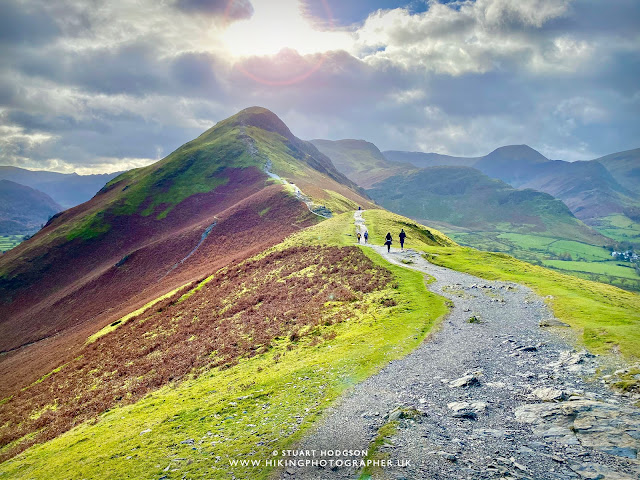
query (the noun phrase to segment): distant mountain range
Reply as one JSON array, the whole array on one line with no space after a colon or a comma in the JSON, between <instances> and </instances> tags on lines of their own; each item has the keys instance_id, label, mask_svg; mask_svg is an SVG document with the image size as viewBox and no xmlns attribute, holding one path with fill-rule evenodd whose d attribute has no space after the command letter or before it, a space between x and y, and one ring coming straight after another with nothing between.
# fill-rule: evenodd
<instances>
[{"instance_id":1,"label":"distant mountain range","mask_svg":"<svg viewBox=\"0 0 640 480\"><path fill-rule=\"evenodd\" d=\"M373 144L360 140L324 141L314 140L314 144L324 153L330 156L339 169L366 188L369 195L380 204L386 208L426 223L433 222L475 231L533 233L603 245L611 244L610 240L588 227L574 216L563 202L546 193L531 189L519 190L498 179L491 178L480 171L464 164L478 164L481 160L486 165L504 165L509 157L521 161L541 163L546 161L544 157L531 149L517 147L500 149L481 159L469 159L410 152L388 152L384 157ZM447 165L431 166L442 161ZM403 162L400 166L390 158ZM376 183L371 183L373 178L380 180ZM411 165L412 159L417 165Z\"/></svg>"},{"instance_id":2,"label":"distant mountain range","mask_svg":"<svg viewBox=\"0 0 640 480\"><path fill-rule=\"evenodd\" d=\"M32 188L7 180L0 180L0 235L22 235L35 233L54 215L61 211L62 207L46 194Z\"/></svg>"},{"instance_id":3,"label":"distant mountain range","mask_svg":"<svg viewBox=\"0 0 640 480\"><path fill-rule=\"evenodd\" d=\"M91 175L66 174L46 171L36 171L10 166L0 166L0 179L9 180L27 186L45 193L65 209L73 207L91 199L106 183L122 172Z\"/></svg>"},{"instance_id":4,"label":"distant mountain range","mask_svg":"<svg viewBox=\"0 0 640 480\"><path fill-rule=\"evenodd\" d=\"M548 159L525 144L501 147L482 157L467 158L430 153L391 151L380 153L374 144L360 140L344 140L338 141L314 140L314 144L334 161L337 167L366 189L367 193L381 206L441 230L460 244L484 250L504 252L524 260L556 269L570 274L636 290L640 289L640 281L633 264L616 262L610 255L609 249L640 250L640 190L639 181L640 149L613 154L592 161L570 162Z\"/></svg>"},{"instance_id":5,"label":"distant mountain range","mask_svg":"<svg viewBox=\"0 0 640 480\"><path fill-rule=\"evenodd\" d=\"M606 245L612 242L593 230L575 217L564 203L548 194L530 189L519 190L497 179L490 178L474 168L458 166L441 166L416 170L407 174L387 178L366 191L370 196L386 208L426 223L435 221L475 231L494 231L537 234L586 242L591 244Z\"/></svg>"},{"instance_id":6,"label":"distant mountain range","mask_svg":"<svg viewBox=\"0 0 640 480\"><path fill-rule=\"evenodd\" d=\"M475 168L488 176L502 180L517 188L530 188L550 194L564 202L578 218L589 224L596 224L600 218L615 214L625 214L640 204L640 149L631 150L613 154L590 161L569 162L558 160L552 161L527 145L513 145L499 148L485 156L470 158L441 155L430 153L388 151L384 153L385 157L392 162L409 162L418 167L445 165L462 165Z\"/></svg>"}]
</instances>

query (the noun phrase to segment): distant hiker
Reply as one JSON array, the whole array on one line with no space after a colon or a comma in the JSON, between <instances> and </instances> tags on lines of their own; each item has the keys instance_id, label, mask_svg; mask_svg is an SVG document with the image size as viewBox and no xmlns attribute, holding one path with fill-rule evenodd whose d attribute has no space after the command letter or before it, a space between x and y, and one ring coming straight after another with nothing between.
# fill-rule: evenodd
<instances>
[{"instance_id":1,"label":"distant hiker","mask_svg":"<svg viewBox=\"0 0 640 480\"><path fill-rule=\"evenodd\" d=\"M357 232L357 238L359 244L361 240L361 233L359 232Z\"/></svg>"},{"instance_id":2,"label":"distant hiker","mask_svg":"<svg viewBox=\"0 0 640 480\"><path fill-rule=\"evenodd\" d=\"M361 210L361 206L359 206L358 208L359 212Z\"/></svg>"},{"instance_id":3,"label":"distant hiker","mask_svg":"<svg viewBox=\"0 0 640 480\"><path fill-rule=\"evenodd\" d=\"M390 247L392 243L392 237L390 233L391 232L388 232L385 238L385 241L384 246L385 244L388 248L388 252L390 252Z\"/></svg>"},{"instance_id":4,"label":"distant hiker","mask_svg":"<svg viewBox=\"0 0 640 480\"><path fill-rule=\"evenodd\" d=\"M368 231L365 231L364 234L364 238L365 244L368 243Z\"/></svg>"},{"instance_id":5,"label":"distant hiker","mask_svg":"<svg viewBox=\"0 0 640 480\"><path fill-rule=\"evenodd\" d=\"M401 250L403 250L404 243L406 236L406 234L402 228L401 231L399 235L400 244L401 246Z\"/></svg>"}]
</instances>

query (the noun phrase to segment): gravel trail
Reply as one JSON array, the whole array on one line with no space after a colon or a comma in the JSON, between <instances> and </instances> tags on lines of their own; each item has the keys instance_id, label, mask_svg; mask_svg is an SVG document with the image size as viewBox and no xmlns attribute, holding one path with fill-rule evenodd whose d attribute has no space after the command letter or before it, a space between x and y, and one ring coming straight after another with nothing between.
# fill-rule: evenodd
<instances>
[{"instance_id":1,"label":"gravel trail","mask_svg":"<svg viewBox=\"0 0 640 480\"><path fill-rule=\"evenodd\" d=\"M373 479L488 479L495 478L628 480L640 478L640 465L637 455L640 444L640 409L634 407L631 399L609 390L599 381L588 380L601 360L583 351L575 351L568 329L555 319L543 300L526 287L508 282L489 281L431 264L416 252L369 245L390 262L431 275L437 280L429 285L430 290L451 300L454 306L438 331L408 356L390 363L382 371L356 386L337 404L297 447L315 457L289 456L289 460L327 460L322 466L286 466L279 475L284 479L358 479L363 469L349 464L362 459L353 453L339 456L329 455L330 450L369 450L381 427L391 423L395 432L383 442L376 458L388 461L373 471ZM363 232L365 227L360 212L355 212L356 228Z\"/></svg>"}]
</instances>

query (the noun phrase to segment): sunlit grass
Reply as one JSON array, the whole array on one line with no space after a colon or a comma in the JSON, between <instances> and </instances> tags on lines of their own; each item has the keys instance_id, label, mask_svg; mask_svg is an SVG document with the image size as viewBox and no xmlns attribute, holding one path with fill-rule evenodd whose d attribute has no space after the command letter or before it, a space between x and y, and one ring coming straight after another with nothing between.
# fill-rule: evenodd
<instances>
[{"instance_id":1,"label":"sunlit grass","mask_svg":"<svg viewBox=\"0 0 640 480\"><path fill-rule=\"evenodd\" d=\"M87 422L51 441L31 448L22 454L0 465L0 478L146 478L166 475L170 478L194 477L201 478L267 478L273 468L230 466L229 460L273 458L271 452L292 446L336 399L342 392L376 372L391 360L402 357L419 345L446 310L444 299L427 291L422 274L389 264L371 250L363 248L363 252L376 264L391 271L395 280L383 290L366 294L358 307L354 304L348 321L318 328L317 334L297 339L284 338L277 340L268 352L240 362L231 368L210 370L179 384L164 387L131 406L115 408L106 412L95 422ZM353 244L353 214L349 213L321 223L287 240L289 246L306 245L322 239L337 245ZM395 305L382 302L387 297L394 298ZM193 438L194 443L180 443Z\"/></svg>"}]
</instances>

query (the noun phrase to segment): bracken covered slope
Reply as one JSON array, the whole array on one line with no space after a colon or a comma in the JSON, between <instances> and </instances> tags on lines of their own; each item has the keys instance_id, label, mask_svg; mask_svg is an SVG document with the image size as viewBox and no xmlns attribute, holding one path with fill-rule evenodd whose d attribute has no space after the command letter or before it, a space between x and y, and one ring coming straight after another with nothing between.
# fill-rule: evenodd
<instances>
[{"instance_id":1,"label":"bracken covered slope","mask_svg":"<svg viewBox=\"0 0 640 480\"><path fill-rule=\"evenodd\" d=\"M127 172L110 181L92 200L55 216L37 235L0 258L0 351L9 353L0 359L0 396L34 381L60 359L70 357L90 334L161 295L203 276L235 259L246 258L282 240L285 236L318 220L287 186L271 180L265 171L267 163L283 178L296 183L314 202L323 203L336 213L359 204L369 205L367 199L356 191L357 187L335 170L330 160L309 144L296 138L274 113L254 106L226 119L156 164Z\"/></svg>"}]
</instances>

